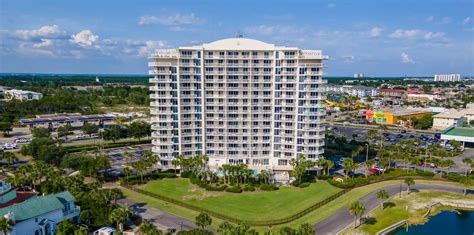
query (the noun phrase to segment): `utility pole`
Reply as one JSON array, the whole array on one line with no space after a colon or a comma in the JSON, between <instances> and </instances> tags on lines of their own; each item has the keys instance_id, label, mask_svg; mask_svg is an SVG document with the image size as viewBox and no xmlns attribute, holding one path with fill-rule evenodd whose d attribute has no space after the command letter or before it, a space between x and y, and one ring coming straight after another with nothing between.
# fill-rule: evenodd
<instances>
[{"instance_id":1,"label":"utility pole","mask_svg":"<svg viewBox=\"0 0 474 235\"><path fill-rule=\"evenodd\" d=\"M367 146L366 157L366 163L365 172L365 176L368 177L368 165L367 167L368 161L368 156L369 148L369 144L365 145Z\"/></svg>"}]
</instances>

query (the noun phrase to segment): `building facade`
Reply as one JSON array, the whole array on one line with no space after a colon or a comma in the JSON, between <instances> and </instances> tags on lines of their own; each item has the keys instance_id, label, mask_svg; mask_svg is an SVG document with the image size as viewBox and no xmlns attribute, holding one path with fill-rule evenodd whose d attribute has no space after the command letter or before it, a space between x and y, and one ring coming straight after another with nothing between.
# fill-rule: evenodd
<instances>
[{"instance_id":1,"label":"building facade","mask_svg":"<svg viewBox=\"0 0 474 235\"><path fill-rule=\"evenodd\" d=\"M434 81L445 82L456 82L461 81L461 75L459 74L438 74L434 75Z\"/></svg>"},{"instance_id":2,"label":"building facade","mask_svg":"<svg viewBox=\"0 0 474 235\"><path fill-rule=\"evenodd\" d=\"M241 38L230 38L198 46L184 47L168 50L159 50L151 56L152 61L148 64L153 68L148 72L155 77L150 79L152 124L153 150L162 160L161 164L165 167L179 154L189 157L197 155L207 155L209 159L209 168L214 169L224 164L246 163L251 169L260 170L287 171L291 169L289 160L301 154L312 160L316 160L323 154L325 109L322 103L325 82L322 78L323 60L328 58L318 50L304 50L293 47L277 46L256 40Z\"/></svg>"},{"instance_id":3,"label":"building facade","mask_svg":"<svg viewBox=\"0 0 474 235\"><path fill-rule=\"evenodd\" d=\"M330 85L326 86L326 91L328 92L332 92L342 94L347 94L353 96L362 97L373 96L377 96L379 91L375 88L374 88L363 86L342 85L342 86L338 85L328 86Z\"/></svg>"},{"instance_id":4,"label":"building facade","mask_svg":"<svg viewBox=\"0 0 474 235\"><path fill-rule=\"evenodd\" d=\"M377 111L373 110L367 110L365 113L366 120L371 123L386 125L397 125L401 126L410 127L412 124L411 120L415 118L418 119L428 115L432 114L431 110L427 109L411 109L393 108L395 109L381 110Z\"/></svg>"},{"instance_id":5,"label":"building facade","mask_svg":"<svg viewBox=\"0 0 474 235\"><path fill-rule=\"evenodd\" d=\"M4 90L4 95L6 99L10 100L14 99L19 100L38 100L42 98L43 96L43 94L37 92L22 90L12 89L10 90Z\"/></svg>"},{"instance_id":6,"label":"building facade","mask_svg":"<svg viewBox=\"0 0 474 235\"><path fill-rule=\"evenodd\" d=\"M71 220L75 222L79 222L79 217L80 211L79 207L75 205L75 199L69 192L65 192L43 196L36 196L36 193L29 193L27 196L25 192L20 193L15 190L11 185L5 182L5 177L1 176L0 179L0 215L8 219L12 224L12 230L7 233L7 235L48 235L55 234L58 224L64 220Z\"/></svg>"}]
</instances>

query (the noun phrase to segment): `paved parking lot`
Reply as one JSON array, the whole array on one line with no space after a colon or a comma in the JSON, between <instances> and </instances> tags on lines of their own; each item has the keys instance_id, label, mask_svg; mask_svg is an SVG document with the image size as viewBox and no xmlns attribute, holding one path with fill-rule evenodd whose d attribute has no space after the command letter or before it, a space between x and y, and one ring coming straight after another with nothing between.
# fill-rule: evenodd
<instances>
[{"instance_id":1,"label":"paved parking lot","mask_svg":"<svg viewBox=\"0 0 474 235\"><path fill-rule=\"evenodd\" d=\"M146 144L144 145L139 145L132 147L123 147L111 149L108 151L108 155L112 162L111 161L112 168L113 170L122 171L122 168L123 170L125 164L134 162L139 160L142 156L144 151L146 151L151 150L152 146L151 144ZM123 153L128 152L134 155L130 158L125 157Z\"/></svg>"}]
</instances>

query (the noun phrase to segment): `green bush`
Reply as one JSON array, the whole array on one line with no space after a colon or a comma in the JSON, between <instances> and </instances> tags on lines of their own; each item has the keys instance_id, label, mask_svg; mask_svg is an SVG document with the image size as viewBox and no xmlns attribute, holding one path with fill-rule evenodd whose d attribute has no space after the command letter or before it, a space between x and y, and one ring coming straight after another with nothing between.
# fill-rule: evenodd
<instances>
[{"instance_id":1,"label":"green bush","mask_svg":"<svg viewBox=\"0 0 474 235\"><path fill-rule=\"evenodd\" d=\"M183 171L185 172L181 172L180 175L182 178L191 178L192 175L193 177L193 173L190 171Z\"/></svg>"},{"instance_id":2,"label":"green bush","mask_svg":"<svg viewBox=\"0 0 474 235\"><path fill-rule=\"evenodd\" d=\"M319 175L318 174L317 179L322 180L327 180L331 178L331 175L325 174L321 175Z\"/></svg>"},{"instance_id":3,"label":"green bush","mask_svg":"<svg viewBox=\"0 0 474 235\"><path fill-rule=\"evenodd\" d=\"M303 188L309 187L310 185L310 183L308 182L303 182L305 183L301 183L298 187Z\"/></svg>"},{"instance_id":4,"label":"green bush","mask_svg":"<svg viewBox=\"0 0 474 235\"><path fill-rule=\"evenodd\" d=\"M261 184L259 188L260 190L267 191L272 191L280 189L277 187L279 186L277 186L273 184Z\"/></svg>"},{"instance_id":5,"label":"green bush","mask_svg":"<svg viewBox=\"0 0 474 235\"><path fill-rule=\"evenodd\" d=\"M230 187L225 190L226 192L237 193L241 193L242 191L242 189L238 186L233 186L231 187Z\"/></svg>"},{"instance_id":6,"label":"green bush","mask_svg":"<svg viewBox=\"0 0 474 235\"><path fill-rule=\"evenodd\" d=\"M246 184L245 186L244 184L243 191L253 191L251 192L255 191L255 187L254 186L250 184Z\"/></svg>"},{"instance_id":7,"label":"green bush","mask_svg":"<svg viewBox=\"0 0 474 235\"><path fill-rule=\"evenodd\" d=\"M177 176L173 173L165 172L154 172L150 173L147 173L143 175L143 183L145 183L151 180L154 180L166 178L174 178ZM124 177L121 180L122 183L125 183L131 185L140 184L141 182L141 176L139 175L132 175Z\"/></svg>"}]
</instances>

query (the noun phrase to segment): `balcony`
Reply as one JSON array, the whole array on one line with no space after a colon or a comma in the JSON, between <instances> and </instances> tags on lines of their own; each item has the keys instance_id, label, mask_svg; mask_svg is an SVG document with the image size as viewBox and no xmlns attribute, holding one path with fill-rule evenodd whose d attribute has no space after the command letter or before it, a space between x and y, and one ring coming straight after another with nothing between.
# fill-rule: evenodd
<instances>
[{"instance_id":1,"label":"balcony","mask_svg":"<svg viewBox=\"0 0 474 235\"><path fill-rule=\"evenodd\" d=\"M153 99L167 99L176 98L172 96L174 95L168 94L163 95L155 94L150 94L150 98Z\"/></svg>"},{"instance_id":2,"label":"balcony","mask_svg":"<svg viewBox=\"0 0 474 235\"><path fill-rule=\"evenodd\" d=\"M157 123L168 122L172 122L175 121L171 118L163 118L153 117L150 119L152 123Z\"/></svg>"},{"instance_id":3,"label":"balcony","mask_svg":"<svg viewBox=\"0 0 474 235\"><path fill-rule=\"evenodd\" d=\"M170 107L174 106L174 104L170 102L161 103L157 102L150 102L150 106L155 107Z\"/></svg>"},{"instance_id":4,"label":"balcony","mask_svg":"<svg viewBox=\"0 0 474 235\"><path fill-rule=\"evenodd\" d=\"M167 62L159 62L153 61L155 62L148 62L148 66L151 67L172 67L177 66L177 63Z\"/></svg>"},{"instance_id":5,"label":"balcony","mask_svg":"<svg viewBox=\"0 0 474 235\"><path fill-rule=\"evenodd\" d=\"M168 70L159 70L153 69L155 70L150 70L147 72L151 75L171 75L172 73L172 71Z\"/></svg>"},{"instance_id":6,"label":"balcony","mask_svg":"<svg viewBox=\"0 0 474 235\"><path fill-rule=\"evenodd\" d=\"M165 79L161 78L157 79L158 78L150 78L149 81L149 83L170 83L174 81L170 78L163 78Z\"/></svg>"},{"instance_id":7,"label":"balcony","mask_svg":"<svg viewBox=\"0 0 474 235\"><path fill-rule=\"evenodd\" d=\"M158 50L153 54L149 57L152 58L177 58L179 53L178 54L178 50L174 49L166 49L162 50Z\"/></svg>"},{"instance_id":8,"label":"balcony","mask_svg":"<svg viewBox=\"0 0 474 235\"><path fill-rule=\"evenodd\" d=\"M304 67L313 67L322 68L327 67L326 64L320 63L303 63L299 66Z\"/></svg>"},{"instance_id":9,"label":"balcony","mask_svg":"<svg viewBox=\"0 0 474 235\"><path fill-rule=\"evenodd\" d=\"M324 60L328 59L328 56L323 55L321 50L302 50L302 52L299 56L299 59L313 59Z\"/></svg>"},{"instance_id":10,"label":"balcony","mask_svg":"<svg viewBox=\"0 0 474 235\"><path fill-rule=\"evenodd\" d=\"M196 71L181 71L183 70L179 71L180 75L200 75L200 72Z\"/></svg>"}]
</instances>

